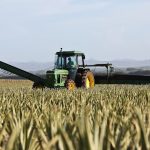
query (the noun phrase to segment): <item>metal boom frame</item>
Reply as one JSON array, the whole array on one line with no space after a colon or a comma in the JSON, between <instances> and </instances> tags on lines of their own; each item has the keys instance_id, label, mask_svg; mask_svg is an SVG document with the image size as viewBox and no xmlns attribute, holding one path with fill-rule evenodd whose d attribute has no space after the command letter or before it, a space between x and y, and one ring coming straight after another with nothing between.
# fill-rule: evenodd
<instances>
[{"instance_id":1,"label":"metal boom frame","mask_svg":"<svg viewBox=\"0 0 150 150\"><path fill-rule=\"evenodd\" d=\"M33 74L18 68L8 64L1 61L0 62L0 68L7 71L22 77L32 81L35 82L39 82L44 84L45 83L45 79L42 78Z\"/></svg>"}]
</instances>

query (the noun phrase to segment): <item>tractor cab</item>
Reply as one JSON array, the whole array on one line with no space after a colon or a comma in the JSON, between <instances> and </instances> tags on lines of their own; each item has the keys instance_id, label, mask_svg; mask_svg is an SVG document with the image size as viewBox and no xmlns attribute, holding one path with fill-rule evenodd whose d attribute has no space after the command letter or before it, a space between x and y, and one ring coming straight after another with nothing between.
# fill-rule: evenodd
<instances>
[{"instance_id":1,"label":"tractor cab","mask_svg":"<svg viewBox=\"0 0 150 150\"><path fill-rule=\"evenodd\" d=\"M55 67L53 68L58 69L63 69L68 71L68 78L72 80L75 80L76 79L76 75L78 71L79 68L84 68L84 63L85 55L83 53L76 51L59 51L61 52L57 52L55 58L56 56L55 61Z\"/></svg>"},{"instance_id":2,"label":"tractor cab","mask_svg":"<svg viewBox=\"0 0 150 150\"><path fill-rule=\"evenodd\" d=\"M80 67L84 67L84 63L85 55L83 53L75 51L59 51L61 52L57 52L55 58L56 56L55 61L55 69L65 69L67 70L76 69L76 70Z\"/></svg>"}]
</instances>

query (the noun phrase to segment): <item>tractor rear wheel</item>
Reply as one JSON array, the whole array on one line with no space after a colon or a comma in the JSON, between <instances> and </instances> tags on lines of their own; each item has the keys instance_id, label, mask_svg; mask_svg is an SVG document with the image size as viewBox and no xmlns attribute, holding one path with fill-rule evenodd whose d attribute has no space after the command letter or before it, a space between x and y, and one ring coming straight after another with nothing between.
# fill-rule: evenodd
<instances>
[{"instance_id":1,"label":"tractor rear wheel","mask_svg":"<svg viewBox=\"0 0 150 150\"><path fill-rule=\"evenodd\" d=\"M87 89L92 88L94 88L95 84L95 81L93 73L90 71L85 71L82 76L82 87Z\"/></svg>"},{"instance_id":2,"label":"tractor rear wheel","mask_svg":"<svg viewBox=\"0 0 150 150\"><path fill-rule=\"evenodd\" d=\"M65 84L65 87L69 90L75 90L76 86L75 82L73 80L69 79L68 79Z\"/></svg>"}]
</instances>

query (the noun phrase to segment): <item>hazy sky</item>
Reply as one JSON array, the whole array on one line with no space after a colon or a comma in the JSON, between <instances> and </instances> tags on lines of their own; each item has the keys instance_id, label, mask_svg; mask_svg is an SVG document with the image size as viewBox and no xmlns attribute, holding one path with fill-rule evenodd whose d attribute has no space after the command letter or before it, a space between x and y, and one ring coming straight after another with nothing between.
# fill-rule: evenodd
<instances>
[{"instance_id":1,"label":"hazy sky","mask_svg":"<svg viewBox=\"0 0 150 150\"><path fill-rule=\"evenodd\" d=\"M44 62L53 60L55 51L59 51L61 47L65 50L79 50L84 51L88 59L106 60L123 59L135 59L139 60L144 59L150 59L150 0L0 0L0 60L5 61L20 61L24 62L31 61L39 61Z\"/></svg>"}]
</instances>

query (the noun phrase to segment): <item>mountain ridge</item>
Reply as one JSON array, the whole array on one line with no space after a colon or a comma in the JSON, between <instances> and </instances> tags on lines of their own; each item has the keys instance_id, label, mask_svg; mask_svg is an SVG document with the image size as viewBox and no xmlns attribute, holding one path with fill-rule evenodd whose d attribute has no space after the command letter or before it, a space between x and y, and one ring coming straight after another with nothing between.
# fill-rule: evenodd
<instances>
[{"instance_id":1,"label":"mountain ridge","mask_svg":"<svg viewBox=\"0 0 150 150\"><path fill-rule=\"evenodd\" d=\"M102 60L104 61L98 60L90 59L85 61L85 64L92 64L109 63L113 63L111 64L115 67L122 68L134 67L141 68L147 67L145 68L150 68L150 60L136 60L126 59L120 60L122 59L108 61ZM52 69L54 66L54 62L33 62L29 61L31 62L10 62L9 64L13 65L19 68L29 71L35 71L49 69L47 68Z\"/></svg>"},{"instance_id":2,"label":"mountain ridge","mask_svg":"<svg viewBox=\"0 0 150 150\"><path fill-rule=\"evenodd\" d=\"M116 72L128 74L148 75L150 75L150 60L135 60L127 59L119 60L105 61L101 61L92 59L88 59L90 60L85 61L85 64L93 64L108 63L112 63L112 65L115 69ZM8 64L12 65L19 68L23 70L25 70L34 74L39 74L37 75L44 74L45 74L47 70L49 70L53 69L54 65L54 63L52 62L33 62L29 61L31 62L8 62ZM102 69L97 67L97 71L103 72L104 69L106 69L106 68L102 68ZM4 77L6 73L6 75L8 74L4 71L0 71L0 75L4 75Z\"/></svg>"}]
</instances>

